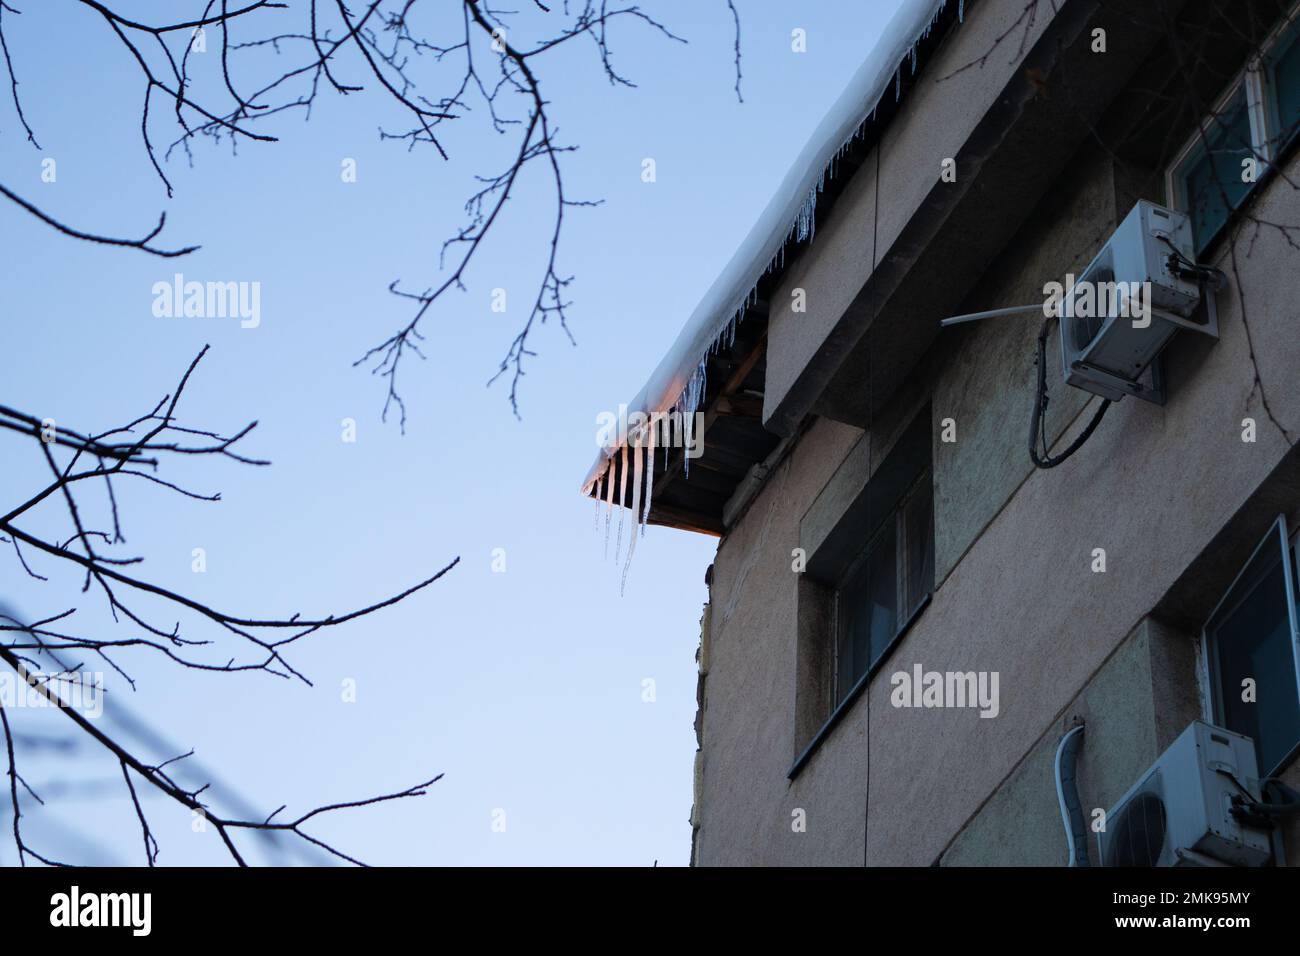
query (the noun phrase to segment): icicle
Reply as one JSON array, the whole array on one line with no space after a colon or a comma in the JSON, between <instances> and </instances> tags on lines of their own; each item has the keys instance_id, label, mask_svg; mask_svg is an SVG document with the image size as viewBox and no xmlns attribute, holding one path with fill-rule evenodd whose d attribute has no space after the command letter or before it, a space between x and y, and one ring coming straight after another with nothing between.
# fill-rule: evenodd
<instances>
[{"instance_id":1,"label":"icicle","mask_svg":"<svg viewBox=\"0 0 1300 956\"><path fill-rule=\"evenodd\" d=\"M643 478L643 452L641 446L633 446L632 453L634 463L632 509L632 525L630 532L629 548L624 565L620 590L620 594L625 590L627 578L638 536L638 527L641 510L641 490Z\"/></svg>"},{"instance_id":2,"label":"icicle","mask_svg":"<svg viewBox=\"0 0 1300 956\"><path fill-rule=\"evenodd\" d=\"M706 390L707 380L707 361L701 361L691 378L683 394L684 405L681 409L682 431L684 441L683 458L684 477L689 478L689 457L688 452L693 443L695 417Z\"/></svg>"},{"instance_id":3,"label":"icicle","mask_svg":"<svg viewBox=\"0 0 1300 956\"><path fill-rule=\"evenodd\" d=\"M812 238L814 226L814 218L817 194L814 186L809 192L800 208L797 219L795 233L798 241L803 242Z\"/></svg>"},{"instance_id":4,"label":"icicle","mask_svg":"<svg viewBox=\"0 0 1300 956\"><path fill-rule=\"evenodd\" d=\"M615 554L614 558L616 563L620 551L622 534L627 512L626 500L628 477L628 444L623 444L621 451L620 473L619 482L620 486L619 493L619 515L618 530L616 536Z\"/></svg>"},{"instance_id":5,"label":"icicle","mask_svg":"<svg viewBox=\"0 0 1300 956\"><path fill-rule=\"evenodd\" d=\"M959 23L964 23L964 4L965 0L959 0L958 9L958 15Z\"/></svg>"},{"instance_id":6,"label":"icicle","mask_svg":"<svg viewBox=\"0 0 1300 956\"><path fill-rule=\"evenodd\" d=\"M604 557L608 561L608 548L610 536L610 529L613 510L614 483L613 478L614 460L611 453L605 474L606 485L605 540Z\"/></svg>"},{"instance_id":7,"label":"icicle","mask_svg":"<svg viewBox=\"0 0 1300 956\"><path fill-rule=\"evenodd\" d=\"M815 213L818 194L824 190L827 169L823 168L800 208L793 232L799 242L810 241L815 237Z\"/></svg>"},{"instance_id":8,"label":"icicle","mask_svg":"<svg viewBox=\"0 0 1300 956\"><path fill-rule=\"evenodd\" d=\"M632 500L633 538L635 538L636 525L640 522L643 472L642 449L645 437L643 432L638 434L638 445L632 447L633 465L633 485Z\"/></svg>"},{"instance_id":9,"label":"icicle","mask_svg":"<svg viewBox=\"0 0 1300 956\"><path fill-rule=\"evenodd\" d=\"M896 71L895 82L896 103L901 99L901 67Z\"/></svg>"},{"instance_id":10,"label":"icicle","mask_svg":"<svg viewBox=\"0 0 1300 956\"><path fill-rule=\"evenodd\" d=\"M646 488L640 523L641 524L640 533L644 536L650 510L653 491L654 471L654 454L659 426L653 413L650 418L649 436L646 456L647 468Z\"/></svg>"},{"instance_id":11,"label":"icicle","mask_svg":"<svg viewBox=\"0 0 1300 956\"><path fill-rule=\"evenodd\" d=\"M593 496L595 503L595 530L599 533L601 512L602 496L600 484L601 478L598 477L593 484Z\"/></svg>"}]
</instances>

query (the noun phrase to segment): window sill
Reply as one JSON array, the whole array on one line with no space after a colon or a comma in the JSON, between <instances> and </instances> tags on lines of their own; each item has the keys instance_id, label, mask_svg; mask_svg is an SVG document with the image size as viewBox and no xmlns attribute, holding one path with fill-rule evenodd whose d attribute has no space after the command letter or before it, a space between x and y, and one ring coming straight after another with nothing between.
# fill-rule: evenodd
<instances>
[{"instance_id":1,"label":"window sill","mask_svg":"<svg viewBox=\"0 0 1300 956\"><path fill-rule=\"evenodd\" d=\"M874 677L887 662L896 648L930 604L933 594L927 594L893 638L875 663L855 684L796 759L787 774L788 780L794 780L847 713Z\"/></svg>"}]
</instances>

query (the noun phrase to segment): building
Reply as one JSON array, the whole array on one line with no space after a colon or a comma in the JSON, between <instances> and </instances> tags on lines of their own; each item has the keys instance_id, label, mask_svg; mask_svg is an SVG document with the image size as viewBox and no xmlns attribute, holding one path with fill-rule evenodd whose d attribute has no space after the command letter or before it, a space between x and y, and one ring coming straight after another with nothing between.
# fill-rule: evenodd
<instances>
[{"instance_id":1,"label":"building","mask_svg":"<svg viewBox=\"0 0 1300 956\"><path fill-rule=\"evenodd\" d=\"M720 537L702 624L692 862L702 865L1064 865L1070 857L1054 765L1064 734L1082 724L1076 788L1088 822L1112 807L1195 718L1250 736L1260 772L1300 787L1295 528L1300 528L1300 316L1300 167L1294 136L1300 116L1300 31L1291 0L908 0L631 409L701 419L700 457L631 438L611 443L584 483L585 493L659 524ZM1036 467L1026 443L1035 404L1039 327L1047 329L1045 447L1059 457L1095 418L1104 399L1064 381L1058 322L1024 314L940 327L943 317L1045 302L1050 283L1081 275L1140 199L1187 213L1196 262L1222 270L1225 287L1203 294L1192 322L1205 324L1214 298L1218 336L1179 329L1140 381L1161 394L1117 400L1084 443L1057 467ZM1300 829L1293 814L1278 828L1285 857L1300 861Z\"/></svg>"}]
</instances>

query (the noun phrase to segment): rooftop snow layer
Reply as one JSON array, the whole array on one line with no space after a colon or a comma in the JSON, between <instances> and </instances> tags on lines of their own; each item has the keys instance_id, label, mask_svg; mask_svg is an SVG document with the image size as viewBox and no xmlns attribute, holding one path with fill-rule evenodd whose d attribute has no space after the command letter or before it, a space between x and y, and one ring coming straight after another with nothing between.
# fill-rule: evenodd
<instances>
[{"instance_id":1,"label":"rooftop snow layer","mask_svg":"<svg viewBox=\"0 0 1300 956\"><path fill-rule=\"evenodd\" d=\"M778 265L784 245L792 238L800 242L812 239L816 200L837 158L861 131L891 87L898 98L906 61L916 71L916 46L927 35L950 0L902 0L901 6L884 29L870 53L820 124L734 256L701 300L674 343L635 398L628 405L628 410L649 415L676 411L693 416L703 396L706 361L711 351L728 343L763 275ZM621 447L614 444L601 449L581 488L589 495ZM959 20L964 16L964 0L957 0Z\"/></svg>"}]
</instances>

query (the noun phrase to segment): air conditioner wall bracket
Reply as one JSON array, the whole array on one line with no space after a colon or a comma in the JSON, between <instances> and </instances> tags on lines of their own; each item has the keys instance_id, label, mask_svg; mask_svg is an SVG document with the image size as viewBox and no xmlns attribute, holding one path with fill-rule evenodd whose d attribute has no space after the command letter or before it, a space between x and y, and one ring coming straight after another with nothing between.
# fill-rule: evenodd
<instances>
[{"instance_id":1,"label":"air conditioner wall bracket","mask_svg":"<svg viewBox=\"0 0 1300 956\"><path fill-rule=\"evenodd\" d=\"M1150 362L1151 383L1135 382L1115 375L1105 370L1082 361L1075 361L1071 367L1082 377L1090 380L1095 384L1161 406L1166 403L1165 380L1162 357L1158 355Z\"/></svg>"}]
</instances>

